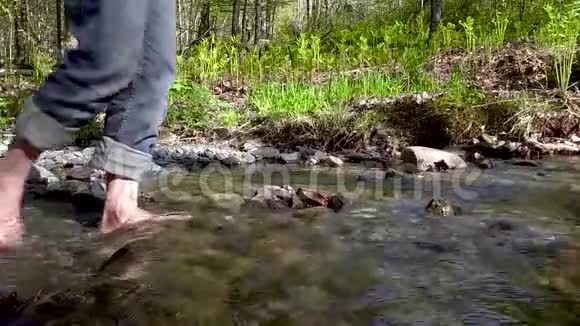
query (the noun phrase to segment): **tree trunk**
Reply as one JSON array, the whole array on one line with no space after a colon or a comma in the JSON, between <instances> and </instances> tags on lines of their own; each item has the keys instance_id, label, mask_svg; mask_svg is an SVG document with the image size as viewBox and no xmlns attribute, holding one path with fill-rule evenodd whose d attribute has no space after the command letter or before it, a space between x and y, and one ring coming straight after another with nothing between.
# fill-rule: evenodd
<instances>
[{"instance_id":1,"label":"tree trunk","mask_svg":"<svg viewBox=\"0 0 580 326\"><path fill-rule=\"evenodd\" d=\"M442 12L442 0L431 0L431 14L430 33L430 37L435 33L437 32L441 20Z\"/></svg>"},{"instance_id":2,"label":"tree trunk","mask_svg":"<svg viewBox=\"0 0 580 326\"><path fill-rule=\"evenodd\" d=\"M254 20L255 18L254 25L254 45L258 45L262 35L261 33L262 31L262 17L263 11L262 4L263 4L262 0L255 0L255 11Z\"/></svg>"},{"instance_id":3,"label":"tree trunk","mask_svg":"<svg viewBox=\"0 0 580 326\"><path fill-rule=\"evenodd\" d=\"M241 0L234 0L233 3L232 27L231 32L232 36L236 36L239 35L241 27L240 26L240 16L241 4Z\"/></svg>"},{"instance_id":4,"label":"tree trunk","mask_svg":"<svg viewBox=\"0 0 580 326\"><path fill-rule=\"evenodd\" d=\"M244 3L242 13L242 36L241 40L243 44L244 43L249 40L249 36L247 32L247 25L248 15L247 10L248 0L244 0Z\"/></svg>"},{"instance_id":5,"label":"tree trunk","mask_svg":"<svg viewBox=\"0 0 580 326\"><path fill-rule=\"evenodd\" d=\"M200 24L198 35L198 37L207 37L210 32L210 12L211 14L210 1L208 0L204 0L201 11Z\"/></svg>"},{"instance_id":6,"label":"tree trunk","mask_svg":"<svg viewBox=\"0 0 580 326\"><path fill-rule=\"evenodd\" d=\"M268 37L269 39L273 39L274 35L275 19L276 15L276 10L277 8L275 0L270 0L267 12L268 12L268 21L267 25L268 31Z\"/></svg>"},{"instance_id":7,"label":"tree trunk","mask_svg":"<svg viewBox=\"0 0 580 326\"><path fill-rule=\"evenodd\" d=\"M520 13L520 22L524 22L523 21L525 10L526 0L521 0Z\"/></svg>"},{"instance_id":8,"label":"tree trunk","mask_svg":"<svg viewBox=\"0 0 580 326\"><path fill-rule=\"evenodd\" d=\"M59 56L59 60L61 59L62 53L63 36L62 29L62 11L63 1L61 0L57 0L56 3L56 20L57 42L57 48Z\"/></svg>"}]
</instances>

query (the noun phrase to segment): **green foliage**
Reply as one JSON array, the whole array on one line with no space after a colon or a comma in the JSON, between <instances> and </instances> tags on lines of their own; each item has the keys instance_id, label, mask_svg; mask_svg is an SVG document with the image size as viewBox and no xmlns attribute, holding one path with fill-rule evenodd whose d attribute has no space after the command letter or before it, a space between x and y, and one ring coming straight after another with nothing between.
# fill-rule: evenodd
<instances>
[{"instance_id":1,"label":"green foliage","mask_svg":"<svg viewBox=\"0 0 580 326\"><path fill-rule=\"evenodd\" d=\"M56 63L56 60L48 54L38 49L34 49L31 57L31 61L33 69L33 78L35 83L40 84L51 74Z\"/></svg>"},{"instance_id":2,"label":"green foliage","mask_svg":"<svg viewBox=\"0 0 580 326\"><path fill-rule=\"evenodd\" d=\"M343 76L332 80L326 84L316 85L294 82L282 84L278 83L271 83L256 85L252 88L249 98L251 104L257 111L260 116L278 118L283 118L313 115L325 111L333 111L344 107L359 98L397 96L405 90L405 84L404 79L379 73L368 73L355 80L349 76Z\"/></svg>"},{"instance_id":3,"label":"green foliage","mask_svg":"<svg viewBox=\"0 0 580 326\"><path fill-rule=\"evenodd\" d=\"M509 21L509 17L507 13L499 11L496 11L496 16L493 21L494 29L494 34L495 40L494 38L495 44L499 47L504 45L505 36Z\"/></svg>"},{"instance_id":4,"label":"green foliage","mask_svg":"<svg viewBox=\"0 0 580 326\"><path fill-rule=\"evenodd\" d=\"M456 29L456 25L450 22L449 23L442 25L439 30L438 34L438 38L441 45L443 49L447 49L452 47L455 44L456 40L460 38L460 34L458 33Z\"/></svg>"},{"instance_id":5,"label":"green foliage","mask_svg":"<svg viewBox=\"0 0 580 326\"><path fill-rule=\"evenodd\" d=\"M549 4L544 8L549 18L549 22L545 26L540 35L540 40L551 52L554 58L555 75L560 91L564 92L567 91L570 85L570 79L572 72L572 68L576 53L576 47L578 39L580 35L580 1L577 0L567 4L563 9L557 9L553 6Z\"/></svg>"},{"instance_id":6,"label":"green foliage","mask_svg":"<svg viewBox=\"0 0 580 326\"><path fill-rule=\"evenodd\" d=\"M465 43L466 48L470 53L474 53L476 48L476 43L475 26L475 20L470 16L468 17L467 17L465 21L460 21L460 25L464 28Z\"/></svg>"},{"instance_id":7,"label":"green foliage","mask_svg":"<svg viewBox=\"0 0 580 326\"><path fill-rule=\"evenodd\" d=\"M209 129L213 127L226 125L231 126L242 120L241 114L235 113L233 108L229 105L216 99L209 91L206 87L187 80L178 79L172 86L170 90L169 101L169 107L166 121L169 126L179 129L198 130Z\"/></svg>"}]
</instances>

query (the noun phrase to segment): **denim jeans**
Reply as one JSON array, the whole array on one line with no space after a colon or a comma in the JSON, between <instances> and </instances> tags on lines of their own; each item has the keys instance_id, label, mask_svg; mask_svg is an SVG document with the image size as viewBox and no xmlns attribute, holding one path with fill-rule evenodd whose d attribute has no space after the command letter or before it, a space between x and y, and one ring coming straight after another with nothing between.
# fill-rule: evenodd
<instances>
[{"instance_id":1,"label":"denim jeans","mask_svg":"<svg viewBox=\"0 0 580 326\"><path fill-rule=\"evenodd\" d=\"M157 129L165 117L168 91L175 74L175 0L65 0L72 32L78 40L78 48L67 53L62 65L53 73L33 96L26 101L24 110L16 120L17 139L24 140L41 150L63 146L73 141L76 132L100 112L105 112L106 116L104 135L92 161L100 168L112 174L137 180L151 164L151 149L157 141Z\"/></svg>"}]
</instances>

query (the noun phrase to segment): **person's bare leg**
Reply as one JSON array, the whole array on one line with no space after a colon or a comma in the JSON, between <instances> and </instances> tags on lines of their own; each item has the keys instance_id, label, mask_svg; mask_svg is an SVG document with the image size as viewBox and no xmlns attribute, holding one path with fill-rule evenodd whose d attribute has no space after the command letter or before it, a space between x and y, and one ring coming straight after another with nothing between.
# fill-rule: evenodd
<instances>
[{"instance_id":1,"label":"person's bare leg","mask_svg":"<svg viewBox=\"0 0 580 326\"><path fill-rule=\"evenodd\" d=\"M107 195L100 229L102 233L109 233L126 225L139 222L151 218L151 215L138 207L139 185L138 181L133 180L112 175L107 175Z\"/></svg>"},{"instance_id":2,"label":"person's bare leg","mask_svg":"<svg viewBox=\"0 0 580 326\"><path fill-rule=\"evenodd\" d=\"M16 245L21 238L24 231L23 223L21 217L21 207L25 183L30 172L32 161L39 157L40 152L31 146L25 143L18 143L11 148L6 154L5 158L0 159L0 247L8 247Z\"/></svg>"}]
</instances>

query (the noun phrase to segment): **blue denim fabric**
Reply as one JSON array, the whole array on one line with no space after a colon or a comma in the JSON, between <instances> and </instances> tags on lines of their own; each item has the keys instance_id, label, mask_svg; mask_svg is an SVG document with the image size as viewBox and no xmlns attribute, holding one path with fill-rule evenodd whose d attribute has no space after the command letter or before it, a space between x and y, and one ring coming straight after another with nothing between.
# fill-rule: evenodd
<instances>
[{"instance_id":1,"label":"blue denim fabric","mask_svg":"<svg viewBox=\"0 0 580 326\"><path fill-rule=\"evenodd\" d=\"M27 101L23 112L17 119L17 137L42 150L62 146L73 140L75 133L99 112L106 112L105 136L95 155L94 162L101 168L111 173L133 179L138 179L151 162L150 148L156 143L157 129L166 114L168 90L175 74L175 0L65 0L70 21L71 31L79 42L78 48L68 52L62 65L53 73L32 98Z\"/></svg>"}]
</instances>

